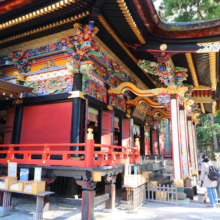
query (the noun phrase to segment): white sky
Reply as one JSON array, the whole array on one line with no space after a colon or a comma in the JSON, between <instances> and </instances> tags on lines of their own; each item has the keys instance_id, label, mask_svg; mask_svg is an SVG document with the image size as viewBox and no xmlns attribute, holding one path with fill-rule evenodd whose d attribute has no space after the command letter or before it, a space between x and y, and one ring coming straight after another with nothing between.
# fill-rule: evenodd
<instances>
[{"instance_id":1,"label":"white sky","mask_svg":"<svg viewBox=\"0 0 220 220\"><path fill-rule=\"evenodd\" d=\"M163 0L157 0L153 2L156 9L157 10L158 10L160 5L162 1Z\"/></svg>"}]
</instances>

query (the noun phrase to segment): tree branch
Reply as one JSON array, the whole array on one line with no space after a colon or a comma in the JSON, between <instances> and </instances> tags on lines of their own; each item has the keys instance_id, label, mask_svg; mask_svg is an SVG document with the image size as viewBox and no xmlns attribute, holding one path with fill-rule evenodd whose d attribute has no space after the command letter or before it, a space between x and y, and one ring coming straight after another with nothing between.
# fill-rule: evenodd
<instances>
[{"instance_id":1,"label":"tree branch","mask_svg":"<svg viewBox=\"0 0 220 220\"><path fill-rule=\"evenodd\" d=\"M197 13L202 20L206 20L205 19L202 15L200 11L199 12L198 8L200 1L198 1L196 5L197 9Z\"/></svg>"}]
</instances>

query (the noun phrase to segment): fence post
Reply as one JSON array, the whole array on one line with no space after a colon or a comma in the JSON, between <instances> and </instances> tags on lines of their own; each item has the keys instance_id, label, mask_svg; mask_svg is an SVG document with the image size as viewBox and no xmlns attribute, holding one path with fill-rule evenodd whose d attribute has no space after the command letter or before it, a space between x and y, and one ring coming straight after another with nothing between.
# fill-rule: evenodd
<instances>
[{"instance_id":1,"label":"fence post","mask_svg":"<svg viewBox=\"0 0 220 220\"><path fill-rule=\"evenodd\" d=\"M92 132L94 131L92 130L94 129L90 128L88 130L87 138L85 142L85 167L94 167L94 140L94 136Z\"/></svg>"},{"instance_id":2,"label":"fence post","mask_svg":"<svg viewBox=\"0 0 220 220\"><path fill-rule=\"evenodd\" d=\"M10 162L11 159L14 159L14 145L9 145L7 155L7 162Z\"/></svg>"},{"instance_id":3,"label":"fence post","mask_svg":"<svg viewBox=\"0 0 220 220\"><path fill-rule=\"evenodd\" d=\"M44 149L43 153L42 158L42 164L46 164L46 160L47 162L48 156L49 148L47 144L45 144L44 147L43 151Z\"/></svg>"}]
</instances>

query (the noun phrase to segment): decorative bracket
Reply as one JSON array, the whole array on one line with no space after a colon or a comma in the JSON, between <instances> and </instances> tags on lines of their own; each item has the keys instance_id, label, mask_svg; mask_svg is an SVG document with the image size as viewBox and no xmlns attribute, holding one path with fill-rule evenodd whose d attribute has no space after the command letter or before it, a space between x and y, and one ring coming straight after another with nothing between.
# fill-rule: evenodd
<instances>
[{"instance_id":1,"label":"decorative bracket","mask_svg":"<svg viewBox=\"0 0 220 220\"><path fill-rule=\"evenodd\" d=\"M175 52L164 52L164 51L162 52L148 51L153 54L156 59L157 57L157 61L161 63L165 63L168 62L173 55L177 53Z\"/></svg>"},{"instance_id":2,"label":"decorative bracket","mask_svg":"<svg viewBox=\"0 0 220 220\"><path fill-rule=\"evenodd\" d=\"M76 183L82 187L82 189L94 189L96 187L96 183L91 181L80 180L76 180Z\"/></svg>"}]
</instances>

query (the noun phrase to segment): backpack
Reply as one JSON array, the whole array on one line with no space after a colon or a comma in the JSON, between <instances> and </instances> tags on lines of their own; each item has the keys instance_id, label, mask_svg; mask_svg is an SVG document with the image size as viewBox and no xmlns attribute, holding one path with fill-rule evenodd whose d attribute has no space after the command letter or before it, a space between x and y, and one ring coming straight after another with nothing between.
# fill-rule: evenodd
<instances>
[{"instance_id":1,"label":"backpack","mask_svg":"<svg viewBox=\"0 0 220 220\"><path fill-rule=\"evenodd\" d=\"M210 181L214 181L218 180L218 172L213 166L209 166L209 173L207 175Z\"/></svg>"}]
</instances>

